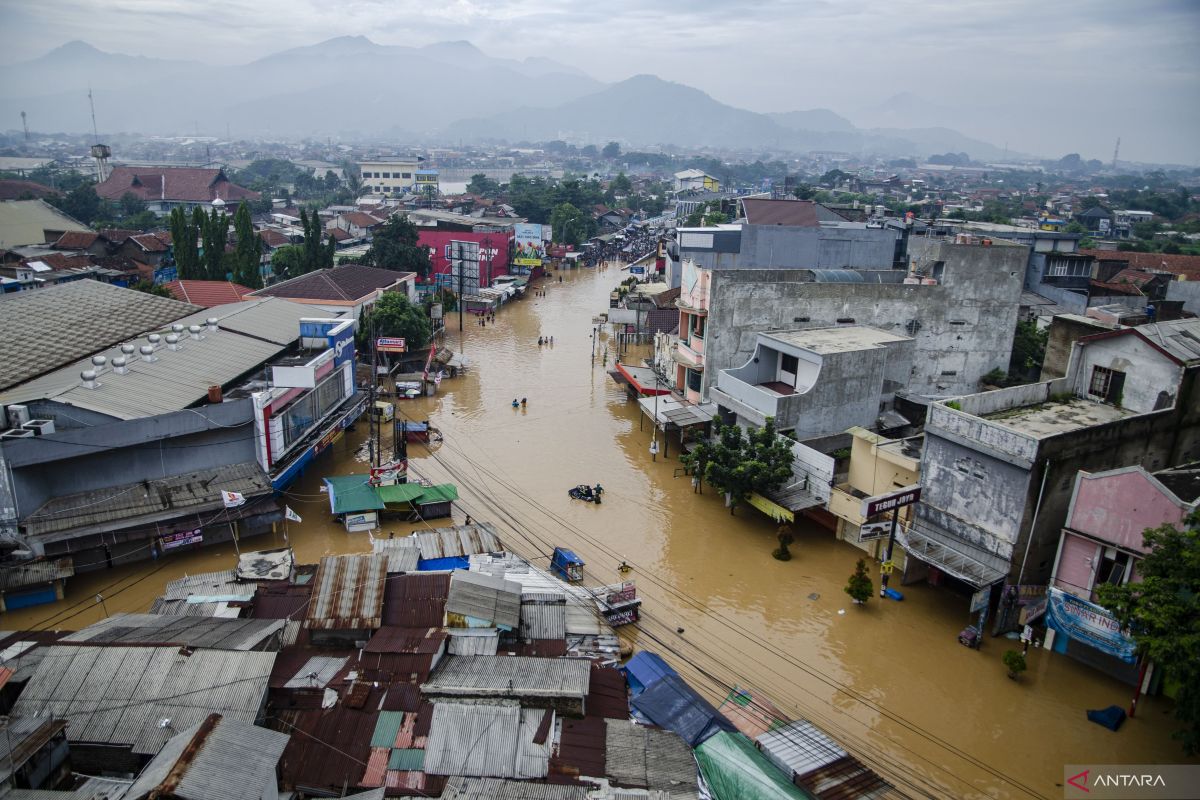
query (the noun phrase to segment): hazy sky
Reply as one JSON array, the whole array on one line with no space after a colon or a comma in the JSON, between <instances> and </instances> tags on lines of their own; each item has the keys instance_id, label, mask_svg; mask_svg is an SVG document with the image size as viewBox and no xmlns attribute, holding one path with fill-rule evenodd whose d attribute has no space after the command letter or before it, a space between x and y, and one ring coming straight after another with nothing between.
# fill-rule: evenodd
<instances>
[{"instance_id":1,"label":"hazy sky","mask_svg":"<svg viewBox=\"0 0 1200 800\"><path fill-rule=\"evenodd\" d=\"M278 50L344 35L364 35L378 43L415 45L463 38L496 56L544 55L580 68L604 82L649 72L700 88L725 103L759 111L829 107L861 126L946 125L1012 150L1059 156L1071 149L1108 162L1118 135L1123 159L1200 164L1200 0L720 0L305 0L0 0L0 50L6 63L36 57L69 40L82 39L108 52L239 64ZM902 92L914 95L901 114L884 102Z\"/></svg>"}]
</instances>

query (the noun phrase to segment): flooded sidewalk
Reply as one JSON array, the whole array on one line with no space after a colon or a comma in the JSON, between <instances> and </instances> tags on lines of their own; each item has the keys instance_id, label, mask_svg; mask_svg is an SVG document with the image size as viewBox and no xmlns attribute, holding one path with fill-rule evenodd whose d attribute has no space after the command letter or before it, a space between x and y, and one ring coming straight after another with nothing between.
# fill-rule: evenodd
<instances>
[{"instance_id":1,"label":"flooded sidewalk","mask_svg":"<svg viewBox=\"0 0 1200 800\"><path fill-rule=\"evenodd\" d=\"M457 315L449 315L446 345L468 356L468 373L443 382L438 397L395 401L398 416L432 423L445 435L441 445L409 444L411 471L424 479L457 484L456 523L465 515L494 524L509 547L545 568L554 546L566 546L584 558L588 584L636 580L643 602L640 628L624 629L633 643L657 651L715 703L734 685L757 688L789 715L811 719L908 794L938 797L1059 797L1064 763L1179 762L1184 757L1173 740L1169 703L1147 697L1118 734L1085 721L1086 709L1127 704L1133 689L1060 655L1032 649L1027 672L1019 682L1008 679L1000 655L1014 643L989 637L978 652L958 645L955 636L966 622L965 602L945 588L906 586L902 604L875 600L853 607L843 588L861 552L814 525L798 524L791 562L773 560L776 523L747 507L732 514L709 487L697 495L677 462L678 440L651 460L651 425L642 426L638 407L609 375L616 343L603 333L594 349L609 358L593 357L592 316L606 309L610 290L626 274L615 269L563 272L540 283L546 296L531 294L499 309L494 323L457 330ZM3 615L3 627L77 629L116 611L146 611L169 579L233 566L233 543L73 577L62 602ZM320 456L282 499L304 519L285 532L299 562L311 563L328 554L370 550L367 534L349 534L332 518L321 477L365 472L366 421ZM599 484L605 489L602 505L573 500L567 491L578 484ZM283 528L277 534L240 541L242 550L284 546ZM426 525L384 525L398 536Z\"/></svg>"}]
</instances>

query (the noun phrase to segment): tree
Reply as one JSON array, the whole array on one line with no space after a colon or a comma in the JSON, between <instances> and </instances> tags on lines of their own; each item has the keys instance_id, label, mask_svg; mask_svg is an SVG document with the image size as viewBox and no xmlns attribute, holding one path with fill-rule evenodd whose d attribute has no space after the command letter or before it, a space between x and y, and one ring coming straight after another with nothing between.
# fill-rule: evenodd
<instances>
[{"instance_id":1,"label":"tree","mask_svg":"<svg viewBox=\"0 0 1200 800\"><path fill-rule=\"evenodd\" d=\"M569 203L562 203L555 208L550 218L550 223L556 241L563 244L578 245L583 243L589 237L591 220L584 215L578 208Z\"/></svg>"},{"instance_id":2,"label":"tree","mask_svg":"<svg viewBox=\"0 0 1200 800\"><path fill-rule=\"evenodd\" d=\"M234 224L236 240L234 279L237 283L255 289L262 288L261 263L262 241L254 230L248 206L242 202L235 215Z\"/></svg>"},{"instance_id":3,"label":"tree","mask_svg":"<svg viewBox=\"0 0 1200 800\"><path fill-rule=\"evenodd\" d=\"M304 249L299 245L286 245L275 250L271 256L271 263L272 271L277 280L289 279L304 274Z\"/></svg>"},{"instance_id":4,"label":"tree","mask_svg":"<svg viewBox=\"0 0 1200 800\"><path fill-rule=\"evenodd\" d=\"M702 442L687 455L680 458L683 463L725 495L732 515L738 505L747 501L751 493L770 492L783 486L792 476L793 455L790 441L776 434L773 418L768 418L764 427L744 434L743 429L735 424L723 425L718 418L714 418L712 437Z\"/></svg>"},{"instance_id":5,"label":"tree","mask_svg":"<svg viewBox=\"0 0 1200 800\"><path fill-rule=\"evenodd\" d=\"M121 197L119 201L120 210L124 217L130 217L138 214L146 210L146 203L131 192L126 192Z\"/></svg>"},{"instance_id":6,"label":"tree","mask_svg":"<svg viewBox=\"0 0 1200 800\"><path fill-rule=\"evenodd\" d=\"M133 290L169 299L173 297L168 289L163 285L150 282L143 279L130 284L129 288Z\"/></svg>"},{"instance_id":7,"label":"tree","mask_svg":"<svg viewBox=\"0 0 1200 800\"><path fill-rule=\"evenodd\" d=\"M172 246L179 279L195 279L203 277L200 271L197 242L199 234L194 222L181 207L174 207L171 212L169 223L172 236Z\"/></svg>"},{"instance_id":8,"label":"tree","mask_svg":"<svg viewBox=\"0 0 1200 800\"><path fill-rule=\"evenodd\" d=\"M391 270L416 272L421 279L425 278L432 270L428 249L418 245L419 232L414 224L402 215L394 215L374 234L371 247L364 257L365 262L377 267Z\"/></svg>"},{"instance_id":9,"label":"tree","mask_svg":"<svg viewBox=\"0 0 1200 800\"><path fill-rule=\"evenodd\" d=\"M1017 377L1024 377L1040 370L1044 359L1046 346L1048 338L1048 331L1038 329L1036 321L1018 321L1014 337L1009 369L1010 375Z\"/></svg>"},{"instance_id":10,"label":"tree","mask_svg":"<svg viewBox=\"0 0 1200 800\"><path fill-rule=\"evenodd\" d=\"M621 149L619 143L614 141L609 141L604 147L601 152L602 157L609 160L615 159L619 157L621 153Z\"/></svg>"},{"instance_id":11,"label":"tree","mask_svg":"<svg viewBox=\"0 0 1200 800\"><path fill-rule=\"evenodd\" d=\"M1138 566L1142 581L1123 585L1101 584L1096 591L1098 602L1110 611L1122 627L1132 635L1140 656L1153 662L1179 685L1174 716L1183 727L1175 735L1189 756L1200 752L1200 594L1196 591L1200 585L1200 512L1193 512L1186 520L1182 530L1170 524L1146 530L1142 536L1147 553Z\"/></svg>"},{"instance_id":12,"label":"tree","mask_svg":"<svg viewBox=\"0 0 1200 800\"><path fill-rule=\"evenodd\" d=\"M867 572L864 559L859 558L856 564L854 573L849 578L844 590L856 604L863 604L873 595L873 584Z\"/></svg>"},{"instance_id":13,"label":"tree","mask_svg":"<svg viewBox=\"0 0 1200 800\"><path fill-rule=\"evenodd\" d=\"M201 210L200 217L203 221L201 236L203 243L203 256L205 277L210 280L227 280L225 253L225 248L228 242L229 218L225 213L214 208L207 217Z\"/></svg>"},{"instance_id":14,"label":"tree","mask_svg":"<svg viewBox=\"0 0 1200 800\"><path fill-rule=\"evenodd\" d=\"M781 525L777 531L777 538L779 542L779 546L772 554L773 557L782 561L786 561L791 559L790 551L787 547L794 542L794 536L789 525Z\"/></svg>"},{"instance_id":15,"label":"tree","mask_svg":"<svg viewBox=\"0 0 1200 800\"><path fill-rule=\"evenodd\" d=\"M794 196L802 200L812 200L816 193L816 189L808 183L802 183L797 185L793 192Z\"/></svg>"},{"instance_id":16,"label":"tree","mask_svg":"<svg viewBox=\"0 0 1200 800\"><path fill-rule=\"evenodd\" d=\"M483 173L472 175L465 192L483 197L496 197L500 192L500 186L498 182L489 178Z\"/></svg>"},{"instance_id":17,"label":"tree","mask_svg":"<svg viewBox=\"0 0 1200 800\"><path fill-rule=\"evenodd\" d=\"M1006 650L1002 657L1002 661L1008 671L1008 676L1010 679L1017 680L1020 674L1027 669L1026 659L1023 654L1015 650Z\"/></svg>"},{"instance_id":18,"label":"tree","mask_svg":"<svg viewBox=\"0 0 1200 800\"><path fill-rule=\"evenodd\" d=\"M104 205L91 184L80 184L63 195L47 198L50 203L80 222L90 224L100 217L103 211Z\"/></svg>"},{"instance_id":19,"label":"tree","mask_svg":"<svg viewBox=\"0 0 1200 800\"><path fill-rule=\"evenodd\" d=\"M617 177L610 182L610 188L615 195L623 197L629 195L632 190L632 183L624 172L620 172Z\"/></svg>"},{"instance_id":20,"label":"tree","mask_svg":"<svg viewBox=\"0 0 1200 800\"><path fill-rule=\"evenodd\" d=\"M393 292L386 292L374 305L371 309L364 313L359 325L357 335L359 346L365 348L371 346L375 337L404 337L409 352L415 352L427 346L432 335L432 327L428 317L420 306L412 304L404 294Z\"/></svg>"}]
</instances>

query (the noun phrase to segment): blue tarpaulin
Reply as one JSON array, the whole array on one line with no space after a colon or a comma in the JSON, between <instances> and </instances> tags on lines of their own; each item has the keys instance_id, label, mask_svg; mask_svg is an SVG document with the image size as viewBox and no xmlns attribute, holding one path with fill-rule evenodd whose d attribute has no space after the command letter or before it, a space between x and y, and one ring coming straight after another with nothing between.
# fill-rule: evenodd
<instances>
[{"instance_id":1,"label":"blue tarpaulin","mask_svg":"<svg viewBox=\"0 0 1200 800\"><path fill-rule=\"evenodd\" d=\"M645 651L638 651L621 669L625 674L633 696L637 696L663 677L677 674L663 659L653 652Z\"/></svg>"},{"instance_id":2,"label":"blue tarpaulin","mask_svg":"<svg viewBox=\"0 0 1200 800\"><path fill-rule=\"evenodd\" d=\"M661 678L631 701L631 706L655 724L676 733L694 748L722 730L732 732L736 730L735 726L699 695L677 674L670 674Z\"/></svg>"},{"instance_id":3,"label":"blue tarpaulin","mask_svg":"<svg viewBox=\"0 0 1200 800\"><path fill-rule=\"evenodd\" d=\"M469 570L469 556L456 556L454 557L448 557L432 559L420 559L417 567L419 571L446 571L458 569Z\"/></svg>"}]
</instances>

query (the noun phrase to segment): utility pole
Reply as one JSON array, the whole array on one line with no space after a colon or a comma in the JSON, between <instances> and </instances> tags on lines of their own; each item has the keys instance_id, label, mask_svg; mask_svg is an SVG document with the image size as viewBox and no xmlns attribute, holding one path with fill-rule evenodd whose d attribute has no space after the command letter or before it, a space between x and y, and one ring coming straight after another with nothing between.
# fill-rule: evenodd
<instances>
[{"instance_id":1,"label":"utility pole","mask_svg":"<svg viewBox=\"0 0 1200 800\"><path fill-rule=\"evenodd\" d=\"M893 509L890 529L885 551L883 563L887 564L889 570L891 569L893 548L898 524L899 505ZM885 572L881 570L880 581L880 598L886 597L890 575L890 571Z\"/></svg>"},{"instance_id":2,"label":"utility pole","mask_svg":"<svg viewBox=\"0 0 1200 800\"><path fill-rule=\"evenodd\" d=\"M25 111L21 111L20 115L22 119L24 134L25 141L29 141L30 138Z\"/></svg>"}]
</instances>

